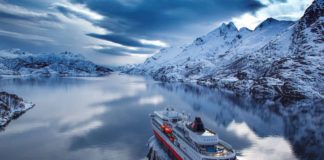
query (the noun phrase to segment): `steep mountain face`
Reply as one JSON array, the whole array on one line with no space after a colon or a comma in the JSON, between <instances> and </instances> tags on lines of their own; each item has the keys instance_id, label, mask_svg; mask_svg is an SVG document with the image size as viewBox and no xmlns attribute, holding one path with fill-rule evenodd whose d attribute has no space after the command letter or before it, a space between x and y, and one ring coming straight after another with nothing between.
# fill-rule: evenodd
<instances>
[{"instance_id":1,"label":"steep mountain face","mask_svg":"<svg viewBox=\"0 0 324 160\"><path fill-rule=\"evenodd\" d=\"M305 12L304 16L298 22L284 21L280 21L269 17L252 31L246 28L237 29L233 23L225 24L204 36L197 38L192 44L182 47L173 47L161 50L161 52L149 58L142 64L123 68L124 72L135 74L146 74L152 76L155 80L170 81L179 81L194 82L212 87L228 88L240 93L250 93L256 98L269 98L282 97L291 99L312 98L324 98L323 81L324 83L323 75L324 71L323 64L324 30L323 19L323 0L316 0Z\"/></svg>"},{"instance_id":2,"label":"steep mountain face","mask_svg":"<svg viewBox=\"0 0 324 160\"><path fill-rule=\"evenodd\" d=\"M0 127L2 127L9 123L10 120L22 114L26 111L34 106L34 104L25 101L21 98L16 95L7 93L8 92L0 92Z\"/></svg>"},{"instance_id":3,"label":"steep mountain face","mask_svg":"<svg viewBox=\"0 0 324 160\"><path fill-rule=\"evenodd\" d=\"M315 0L312 4L305 12L303 16L295 25L292 29L291 41L289 41L290 44L288 52L288 56L282 58L273 62L269 69L262 78L270 77L281 81L283 84L276 88L276 93L286 97L294 98L317 97L324 98L324 77L323 79L324 71L324 22L324 0ZM263 83L261 78L261 82L255 84L256 89L252 87L252 91L256 91ZM260 87L263 89L266 87L273 87L269 85L265 85L265 87Z\"/></svg>"},{"instance_id":4,"label":"steep mountain face","mask_svg":"<svg viewBox=\"0 0 324 160\"><path fill-rule=\"evenodd\" d=\"M91 62L86 60L83 56L75 54L68 52L64 52L56 54L34 54L22 51L18 49L14 49L10 50L0 50L0 75L7 75L30 76L66 76L100 76L108 74L112 71L111 69L97 65Z\"/></svg>"}]
</instances>

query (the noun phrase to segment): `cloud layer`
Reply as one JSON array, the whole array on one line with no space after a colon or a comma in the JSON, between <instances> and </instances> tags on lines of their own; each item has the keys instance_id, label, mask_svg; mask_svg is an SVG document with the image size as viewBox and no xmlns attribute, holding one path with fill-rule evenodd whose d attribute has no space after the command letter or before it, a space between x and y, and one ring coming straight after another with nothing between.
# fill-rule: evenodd
<instances>
[{"instance_id":1,"label":"cloud layer","mask_svg":"<svg viewBox=\"0 0 324 160\"><path fill-rule=\"evenodd\" d=\"M295 18L302 14L304 7L311 3L307 0L302 1L292 0L208 0L201 1L191 0L108 0L50 0L46 1L40 0L17 0L13 1L5 0L0 0L0 38L3 43L0 44L0 48L20 48L34 52L54 52L68 50L85 54L89 58L100 63L120 64L133 63L142 61L149 55L156 53L160 48L189 42L196 37L206 33L219 25L219 23L232 20L239 26L247 26L251 28L266 16L281 17L285 19ZM295 8L291 14L286 8Z\"/></svg>"}]
</instances>

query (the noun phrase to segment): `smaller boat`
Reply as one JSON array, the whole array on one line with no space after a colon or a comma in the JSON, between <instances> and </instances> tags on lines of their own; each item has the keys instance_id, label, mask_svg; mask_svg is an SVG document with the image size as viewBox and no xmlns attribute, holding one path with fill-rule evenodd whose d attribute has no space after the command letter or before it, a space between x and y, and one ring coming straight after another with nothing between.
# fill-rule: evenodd
<instances>
[{"instance_id":1,"label":"smaller boat","mask_svg":"<svg viewBox=\"0 0 324 160\"><path fill-rule=\"evenodd\" d=\"M200 117L196 117L193 122L189 122L189 117L183 113L176 112L172 109L167 108L162 111L155 111L150 115L152 123L153 131L156 138L162 145L172 159L181 160L236 160L236 153L232 147L227 143L219 138L216 133L204 127L204 125Z\"/></svg>"}]
</instances>

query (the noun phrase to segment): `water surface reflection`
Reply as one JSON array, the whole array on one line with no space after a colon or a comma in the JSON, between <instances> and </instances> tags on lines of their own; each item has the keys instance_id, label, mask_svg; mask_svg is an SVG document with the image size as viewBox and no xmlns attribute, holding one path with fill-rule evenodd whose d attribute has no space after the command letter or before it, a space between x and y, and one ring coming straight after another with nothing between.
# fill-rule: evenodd
<instances>
[{"instance_id":1,"label":"water surface reflection","mask_svg":"<svg viewBox=\"0 0 324 160\"><path fill-rule=\"evenodd\" d=\"M303 159L307 157L313 159L324 156L321 152L323 148L323 109L320 102L311 107L307 106L297 106L283 107L279 103L267 102L257 103L245 98L241 98L233 94L190 85L161 83L139 77L114 74L108 77L100 78L80 78L20 79L1 79L0 88L23 97L36 103L36 107L29 111L18 119L10 123L4 131L0 133L0 151L1 159L93 159L126 160L143 159L148 149L146 145L147 141L152 134L148 114L153 111L171 105L180 111L188 112L193 116L197 115L202 117L208 127L216 130L218 134L240 152L239 159L279 159Z\"/></svg>"}]
</instances>

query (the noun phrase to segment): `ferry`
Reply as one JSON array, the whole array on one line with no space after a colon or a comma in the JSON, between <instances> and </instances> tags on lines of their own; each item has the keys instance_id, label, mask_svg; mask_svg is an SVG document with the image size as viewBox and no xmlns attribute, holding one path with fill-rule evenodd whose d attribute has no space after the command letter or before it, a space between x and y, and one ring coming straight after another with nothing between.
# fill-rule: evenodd
<instances>
[{"instance_id":1,"label":"ferry","mask_svg":"<svg viewBox=\"0 0 324 160\"><path fill-rule=\"evenodd\" d=\"M190 117L186 114L177 112L173 109L169 108L164 109L166 110L159 111L155 111L150 115L153 132L156 138L162 145L165 149L171 158L177 160L236 160L236 153L234 149L227 143L219 138L216 133L204 127L204 125L200 117L196 117L193 122L189 122Z\"/></svg>"}]
</instances>

